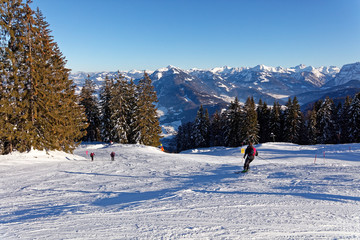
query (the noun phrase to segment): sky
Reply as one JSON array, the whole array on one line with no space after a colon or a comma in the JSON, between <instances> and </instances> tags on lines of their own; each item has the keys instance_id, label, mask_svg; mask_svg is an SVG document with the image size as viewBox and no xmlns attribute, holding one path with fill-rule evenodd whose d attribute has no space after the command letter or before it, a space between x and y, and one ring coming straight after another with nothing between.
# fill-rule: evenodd
<instances>
[{"instance_id":1,"label":"sky","mask_svg":"<svg viewBox=\"0 0 360 240\"><path fill-rule=\"evenodd\" d=\"M202 0L41 0L33 0L32 8L41 10L49 23L54 37L67 61L67 66L74 72L81 71L90 72L101 71L154 70L171 65L184 69L198 68L203 69L226 66L233 67L251 67L261 64L274 67L290 67L302 64L318 67L323 66L340 66L360 61L360 0Z\"/></svg>"}]
</instances>

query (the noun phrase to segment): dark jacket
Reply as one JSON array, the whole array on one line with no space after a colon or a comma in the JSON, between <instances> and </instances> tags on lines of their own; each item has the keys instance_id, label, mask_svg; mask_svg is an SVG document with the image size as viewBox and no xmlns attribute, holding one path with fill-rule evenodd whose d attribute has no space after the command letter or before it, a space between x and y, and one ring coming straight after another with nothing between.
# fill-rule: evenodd
<instances>
[{"instance_id":1,"label":"dark jacket","mask_svg":"<svg viewBox=\"0 0 360 240\"><path fill-rule=\"evenodd\" d=\"M250 158L248 159L253 160L255 156L259 155L258 154L256 148L253 146L248 146L245 151L244 155L244 159L245 158L247 154L247 158ZM253 148L254 152L253 156L251 153Z\"/></svg>"}]
</instances>

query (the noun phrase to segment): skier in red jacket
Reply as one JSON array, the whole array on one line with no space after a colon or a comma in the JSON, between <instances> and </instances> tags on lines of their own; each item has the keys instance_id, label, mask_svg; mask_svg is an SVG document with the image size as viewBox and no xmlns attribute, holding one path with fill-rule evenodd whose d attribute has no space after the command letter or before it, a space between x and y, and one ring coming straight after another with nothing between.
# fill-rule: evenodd
<instances>
[{"instance_id":1,"label":"skier in red jacket","mask_svg":"<svg viewBox=\"0 0 360 240\"><path fill-rule=\"evenodd\" d=\"M244 163L244 168L243 172L247 172L250 168L250 164L258 154L256 148L254 147L252 142L249 142L249 144L245 151L243 158L245 158L246 157L245 164ZM246 156L247 155L247 157Z\"/></svg>"}]
</instances>

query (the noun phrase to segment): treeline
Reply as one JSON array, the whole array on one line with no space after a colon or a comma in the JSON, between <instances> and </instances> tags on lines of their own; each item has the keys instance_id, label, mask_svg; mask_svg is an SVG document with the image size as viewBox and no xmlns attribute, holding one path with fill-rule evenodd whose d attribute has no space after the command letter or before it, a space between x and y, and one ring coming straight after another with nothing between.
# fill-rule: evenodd
<instances>
[{"instance_id":1,"label":"treeline","mask_svg":"<svg viewBox=\"0 0 360 240\"><path fill-rule=\"evenodd\" d=\"M126 144L133 144L138 143L153 146L160 146L160 139L161 129L158 118L156 108L154 103L158 101L156 93L148 74L144 73L144 77L136 84L132 81L127 81L120 73L115 79L106 77L103 85L100 90L100 97L96 97L96 91L94 82L88 77L85 82L80 94L81 99L80 103L84 106L89 125L86 130L86 134L83 139L85 141L95 141L114 142Z\"/></svg>"},{"instance_id":2,"label":"treeline","mask_svg":"<svg viewBox=\"0 0 360 240\"><path fill-rule=\"evenodd\" d=\"M177 151L182 151L188 149L205 147L220 146L237 147L252 141L255 143L263 143L272 141L283 142L288 142L307 145L308 144L323 144L360 142L360 92L352 99L348 96L344 104L335 105L332 99L328 98L319 101L314 104L313 109L305 113L302 113L297 98L289 99L285 106L281 106L277 101L270 107L264 102L260 100L256 107L253 98L248 98L245 104L241 106L237 98L229 106L223 113L216 112L210 119L206 109L205 111L201 105L198 111L195 121L184 124L179 127L176 142Z\"/></svg>"}]
</instances>

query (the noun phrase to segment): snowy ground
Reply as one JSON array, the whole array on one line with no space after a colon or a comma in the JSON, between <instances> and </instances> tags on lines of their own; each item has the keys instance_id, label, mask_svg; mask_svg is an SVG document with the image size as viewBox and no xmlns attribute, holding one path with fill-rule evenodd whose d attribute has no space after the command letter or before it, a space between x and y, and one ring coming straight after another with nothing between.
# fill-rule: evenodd
<instances>
[{"instance_id":1,"label":"snowy ground","mask_svg":"<svg viewBox=\"0 0 360 240\"><path fill-rule=\"evenodd\" d=\"M360 239L360 144L342 145L303 146L283 143L257 145L261 159L257 158L251 165L251 172L244 174L233 173L242 168L243 160L240 148L223 148L199 149L180 154L172 154L164 153L154 148L137 145L81 145L75 152L75 156L54 151L49 154L34 151L27 154L16 154L0 157L0 239ZM90 161L85 151L96 153L94 162ZM114 162L110 161L110 151L115 151L117 155Z\"/></svg>"}]
</instances>

